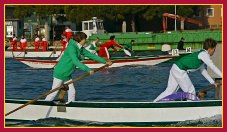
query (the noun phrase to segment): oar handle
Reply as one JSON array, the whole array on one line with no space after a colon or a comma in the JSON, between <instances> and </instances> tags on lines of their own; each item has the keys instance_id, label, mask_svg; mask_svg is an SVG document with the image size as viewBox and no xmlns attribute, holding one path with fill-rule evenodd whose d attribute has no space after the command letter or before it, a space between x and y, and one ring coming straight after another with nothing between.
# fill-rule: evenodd
<instances>
[{"instance_id":1,"label":"oar handle","mask_svg":"<svg viewBox=\"0 0 227 132\"><path fill-rule=\"evenodd\" d=\"M199 91L200 92L206 92L211 90L215 88L215 85L212 85L208 87ZM220 82L219 86L223 85L221 84Z\"/></svg>"},{"instance_id":2,"label":"oar handle","mask_svg":"<svg viewBox=\"0 0 227 132\"><path fill-rule=\"evenodd\" d=\"M51 53L49 57L51 57L54 52L56 52L56 49L59 43L58 42L55 46L55 47Z\"/></svg>"},{"instance_id":3,"label":"oar handle","mask_svg":"<svg viewBox=\"0 0 227 132\"><path fill-rule=\"evenodd\" d=\"M50 94L63 88L64 88L64 85L62 85L45 93L32 100L31 100L28 102L13 110L5 114L5 116L7 116L12 113L15 112L20 109L26 106L35 102L41 98L42 98ZM83 75L79 77L78 77L67 83L65 84L68 85L84 78L91 75L89 74L91 73L87 73ZM96 72L110 65L106 64L105 65L101 67L94 70L94 72Z\"/></svg>"},{"instance_id":4,"label":"oar handle","mask_svg":"<svg viewBox=\"0 0 227 132\"><path fill-rule=\"evenodd\" d=\"M88 76L90 76L90 73L87 73L83 75L74 79L73 80L68 82L68 83L65 84L68 85L75 82L80 80ZM94 69L94 72L96 72L103 69L104 68L110 65L106 64L96 69Z\"/></svg>"},{"instance_id":5,"label":"oar handle","mask_svg":"<svg viewBox=\"0 0 227 132\"><path fill-rule=\"evenodd\" d=\"M215 88L215 86L213 85L211 86L206 88L199 91L200 92L206 92L211 90Z\"/></svg>"},{"instance_id":6,"label":"oar handle","mask_svg":"<svg viewBox=\"0 0 227 132\"><path fill-rule=\"evenodd\" d=\"M13 113L22 108L26 106L35 102L41 98L47 96L49 94L61 89L62 87L63 89L63 86L59 86L61 87L58 87L43 94L32 100L31 100L28 102L15 109L11 111L4 115L7 116L12 113Z\"/></svg>"},{"instance_id":7,"label":"oar handle","mask_svg":"<svg viewBox=\"0 0 227 132\"><path fill-rule=\"evenodd\" d=\"M10 43L12 42L9 41L11 46L12 46L12 49L11 50L13 58L15 58L15 56L13 50L13 44Z\"/></svg>"}]
</instances>

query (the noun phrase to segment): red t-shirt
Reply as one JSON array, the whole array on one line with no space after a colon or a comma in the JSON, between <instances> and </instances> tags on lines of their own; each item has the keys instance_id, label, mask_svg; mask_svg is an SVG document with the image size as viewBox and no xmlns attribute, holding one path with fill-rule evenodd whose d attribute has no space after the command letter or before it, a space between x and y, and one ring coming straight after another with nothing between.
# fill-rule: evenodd
<instances>
[{"instance_id":1,"label":"red t-shirt","mask_svg":"<svg viewBox=\"0 0 227 132\"><path fill-rule=\"evenodd\" d=\"M118 44L113 40L108 40L110 41L106 42L100 46L102 47L106 47L108 50L111 46L111 48L115 48L113 47L116 46L120 48L122 48L124 47Z\"/></svg>"}]
</instances>

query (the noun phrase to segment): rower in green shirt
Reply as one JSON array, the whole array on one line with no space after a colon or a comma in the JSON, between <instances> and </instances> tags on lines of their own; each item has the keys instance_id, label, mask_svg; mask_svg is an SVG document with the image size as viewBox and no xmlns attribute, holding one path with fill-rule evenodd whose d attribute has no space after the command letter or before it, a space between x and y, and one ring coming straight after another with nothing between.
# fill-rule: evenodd
<instances>
[{"instance_id":1,"label":"rower in green shirt","mask_svg":"<svg viewBox=\"0 0 227 132\"><path fill-rule=\"evenodd\" d=\"M90 75L94 74L94 71L81 62L80 63L81 55L97 61L104 64L112 65L112 63L111 61L107 61L104 59L96 55L91 53L84 48L83 45L85 44L87 36L85 33L81 32L77 32L74 38L75 39L70 39L69 43L61 58L57 64L54 70L52 90L62 85L63 82L67 83L68 82L72 80L72 75L77 67L81 69L90 73ZM75 94L76 92L73 83L68 85L69 86L68 95L68 102L76 101L75 100ZM55 96L57 95L58 91L57 91L48 95L45 100L50 101L54 100Z\"/></svg>"},{"instance_id":2,"label":"rower in green shirt","mask_svg":"<svg viewBox=\"0 0 227 132\"><path fill-rule=\"evenodd\" d=\"M88 45L85 47L88 51L94 54L98 55L96 51L96 47L100 44L98 43L100 39L99 38L98 36L95 41L93 41Z\"/></svg>"},{"instance_id":3,"label":"rower in green shirt","mask_svg":"<svg viewBox=\"0 0 227 132\"><path fill-rule=\"evenodd\" d=\"M173 64L172 68L171 68L168 81L166 90L159 95L153 102L157 102L166 97L174 93L181 87L182 91L190 94L192 98L190 99L194 100L195 94L196 96L195 88L190 79L188 73L200 70L201 74L213 85L217 88L220 84L214 81L208 73L206 69L206 65L207 66L215 73L221 78L222 78L222 73L214 64L210 57L214 54L216 47L217 43L214 39L210 38L207 38L203 43L203 49L199 51L183 57Z\"/></svg>"},{"instance_id":4,"label":"rower in green shirt","mask_svg":"<svg viewBox=\"0 0 227 132\"><path fill-rule=\"evenodd\" d=\"M124 47L125 49L130 51L132 53L133 52L132 47L132 46L135 42L135 40L131 40L131 42L126 44Z\"/></svg>"}]
</instances>

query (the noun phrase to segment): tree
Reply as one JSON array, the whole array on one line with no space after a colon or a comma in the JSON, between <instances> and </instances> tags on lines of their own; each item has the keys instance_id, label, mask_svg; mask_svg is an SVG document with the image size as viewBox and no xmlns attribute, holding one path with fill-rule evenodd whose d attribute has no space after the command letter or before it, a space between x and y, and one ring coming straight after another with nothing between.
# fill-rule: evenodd
<instances>
[{"instance_id":1,"label":"tree","mask_svg":"<svg viewBox=\"0 0 227 132\"><path fill-rule=\"evenodd\" d=\"M129 19L131 24L132 31L135 32L139 30L137 28L140 26L137 24L137 20L143 15L140 14L143 14L146 10L149 7L147 6L133 5L127 6L123 5L119 5L114 7L116 9L114 9L116 13L116 15L115 16L121 21L125 19Z\"/></svg>"},{"instance_id":2,"label":"tree","mask_svg":"<svg viewBox=\"0 0 227 132\"><path fill-rule=\"evenodd\" d=\"M22 19L26 18L24 17L29 17L33 14L34 10L34 6L22 5L24 6L21 5L19 6L15 6L14 14L17 18Z\"/></svg>"}]
</instances>

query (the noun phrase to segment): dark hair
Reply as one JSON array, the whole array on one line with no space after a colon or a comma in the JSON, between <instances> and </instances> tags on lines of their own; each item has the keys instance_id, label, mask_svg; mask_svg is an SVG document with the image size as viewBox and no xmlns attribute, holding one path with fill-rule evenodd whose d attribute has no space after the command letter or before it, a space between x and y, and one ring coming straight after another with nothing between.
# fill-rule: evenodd
<instances>
[{"instance_id":1,"label":"dark hair","mask_svg":"<svg viewBox=\"0 0 227 132\"><path fill-rule=\"evenodd\" d=\"M115 35L111 35L113 36L110 36L110 40L114 40L115 39Z\"/></svg>"},{"instance_id":2,"label":"dark hair","mask_svg":"<svg viewBox=\"0 0 227 132\"><path fill-rule=\"evenodd\" d=\"M208 50L210 48L215 48L217 44L217 43L214 39L210 38L207 38L203 43L203 49Z\"/></svg>"},{"instance_id":3,"label":"dark hair","mask_svg":"<svg viewBox=\"0 0 227 132\"><path fill-rule=\"evenodd\" d=\"M131 42L135 42L135 40L131 40Z\"/></svg>"},{"instance_id":4,"label":"dark hair","mask_svg":"<svg viewBox=\"0 0 227 132\"><path fill-rule=\"evenodd\" d=\"M79 43L80 42L84 39L88 38L87 37L87 35L83 32L76 32L75 37L74 35L74 40Z\"/></svg>"}]
</instances>

